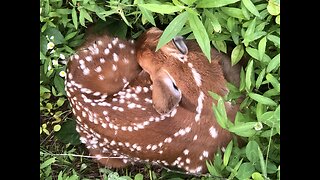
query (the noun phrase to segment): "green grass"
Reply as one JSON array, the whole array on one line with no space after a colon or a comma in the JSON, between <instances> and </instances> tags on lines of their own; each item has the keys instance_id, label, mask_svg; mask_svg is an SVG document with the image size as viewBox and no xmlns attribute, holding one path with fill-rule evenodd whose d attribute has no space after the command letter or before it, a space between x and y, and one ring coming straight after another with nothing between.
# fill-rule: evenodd
<instances>
[{"instance_id":1,"label":"green grass","mask_svg":"<svg viewBox=\"0 0 320 180\"><path fill-rule=\"evenodd\" d=\"M112 0L108 1L76 0L63 1L59 0L40 0L40 110L41 114L40 137L40 179L54 179L63 180L82 179L216 179L223 177L229 179L280 179L280 0L274 0L175 0L171 1L159 0ZM232 64L237 64L243 56L248 56L248 64L242 69L240 88L229 86L230 92L227 97L219 97L212 93L212 98L216 98L220 102L213 106L213 112L216 116L219 124L226 129L243 138L245 146L239 147L237 141L232 141L226 149L225 153L218 152L214 159L206 164L210 172L202 176L185 175L179 172L169 171L164 168L148 165L133 166L123 169L110 169L100 166L92 158L88 157L88 152L79 141L79 136L75 130L75 124L66 97L64 89L65 61L83 41L84 33L92 24L94 31L108 27L110 32L121 37L136 38L146 29L155 25L163 29L165 33L160 39L160 47L177 35L183 35L190 39L196 39L205 55L209 58L210 45L225 53L230 52ZM225 115L223 101L235 99L239 94L243 94L245 98L241 105L241 110L237 115L234 123L230 122Z\"/></svg>"}]
</instances>

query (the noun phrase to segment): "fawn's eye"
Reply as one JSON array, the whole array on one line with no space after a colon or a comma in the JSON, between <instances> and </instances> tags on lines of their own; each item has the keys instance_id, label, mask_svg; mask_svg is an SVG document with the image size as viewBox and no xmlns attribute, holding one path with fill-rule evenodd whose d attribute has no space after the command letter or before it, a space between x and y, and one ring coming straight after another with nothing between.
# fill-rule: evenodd
<instances>
[{"instance_id":1,"label":"fawn's eye","mask_svg":"<svg viewBox=\"0 0 320 180\"><path fill-rule=\"evenodd\" d=\"M173 42L178 50L183 54L187 54L188 53L188 49L184 41L184 38L181 36L177 36L173 38Z\"/></svg>"}]
</instances>

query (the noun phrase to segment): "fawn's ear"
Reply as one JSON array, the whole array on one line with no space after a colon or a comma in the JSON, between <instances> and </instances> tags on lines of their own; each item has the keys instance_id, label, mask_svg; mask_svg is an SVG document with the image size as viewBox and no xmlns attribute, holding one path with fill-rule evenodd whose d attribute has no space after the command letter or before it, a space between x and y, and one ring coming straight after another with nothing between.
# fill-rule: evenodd
<instances>
[{"instance_id":1,"label":"fawn's ear","mask_svg":"<svg viewBox=\"0 0 320 180\"><path fill-rule=\"evenodd\" d=\"M178 50L183 54L187 54L188 53L188 49L186 45L183 37L181 36L177 36L173 38L173 42Z\"/></svg>"},{"instance_id":2,"label":"fawn's ear","mask_svg":"<svg viewBox=\"0 0 320 180\"><path fill-rule=\"evenodd\" d=\"M180 90L177 87L175 81L167 71L163 69L160 69L156 74L153 79L152 91L152 95L153 105L155 109L159 114L163 115L169 113L178 105L181 100L182 95Z\"/></svg>"}]
</instances>

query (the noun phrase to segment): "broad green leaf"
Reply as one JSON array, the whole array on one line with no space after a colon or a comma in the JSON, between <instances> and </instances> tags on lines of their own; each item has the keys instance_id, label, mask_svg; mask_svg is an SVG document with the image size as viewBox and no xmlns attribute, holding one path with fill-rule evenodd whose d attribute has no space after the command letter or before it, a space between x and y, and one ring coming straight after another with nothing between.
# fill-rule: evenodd
<instances>
[{"instance_id":1,"label":"broad green leaf","mask_svg":"<svg viewBox=\"0 0 320 180\"><path fill-rule=\"evenodd\" d=\"M54 80L54 85L56 89L57 89L59 93L63 93L65 96L66 94L64 87L64 79L59 76L60 75L55 75Z\"/></svg>"},{"instance_id":2,"label":"broad green leaf","mask_svg":"<svg viewBox=\"0 0 320 180\"><path fill-rule=\"evenodd\" d=\"M242 12L242 10L238 8L228 7L223 7L221 8L222 12L223 12L229 16L240 19L245 19L245 17Z\"/></svg>"},{"instance_id":3,"label":"broad green leaf","mask_svg":"<svg viewBox=\"0 0 320 180\"><path fill-rule=\"evenodd\" d=\"M280 2L276 0L269 0L268 3L267 9L270 14L274 16L276 16L280 14Z\"/></svg>"},{"instance_id":4,"label":"broad green leaf","mask_svg":"<svg viewBox=\"0 0 320 180\"><path fill-rule=\"evenodd\" d=\"M59 107L63 105L66 99L64 97L60 97L57 101L56 103L58 107Z\"/></svg>"},{"instance_id":5,"label":"broad green leaf","mask_svg":"<svg viewBox=\"0 0 320 180\"><path fill-rule=\"evenodd\" d=\"M61 125L58 124L54 126L53 129L56 133L57 132L61 129Z\"/></svg>"},{"instance_id":6,"label":"broad green leaf","mask_svg":"<svg viewBox=\"0 0 320 180\"><path fill-rule=\"evenodd\" d=\"M270 72L280 65L280 53L274 57L269 63L267 67L267 72L269 73Z\"/></svg>"},{"instance_id":7,"label":"broad green leaf","mask_svg":"<svg viewBox=\"0 0 320 180\"><path fill-rule=\"evenodd\" d=\"M59 44L63 44L65 41L64 37L60 31L56 28L50 27L48 27L43 33L44 36L48 36L49 37L50 41L52 41L55 45ZM50 39L52 36L53 38L54 39Z\"/></svg>"},{"instance_id":8,"label":"broad green leaf","mask_svg":"<svg viewBox=\"0 0 320 180\"><path fill-rule=\"evenodd\" d=\"M261 95L251 92L247 95L249 95L249 97L262 104L273 106L275 106L278 104L275 102L271 99L267 97L265 97Z\"/></svg>"},{"instance_id":9,"label":"broad green leaf","mask_svg":"<svg viewBox=\"0 0 320 180\"><path fill-rule=\"evenodd\" d=\"M215 47L216 48L220 51L225 52L223 53L227 53L227 47L226 42L222 40L223 41L217 40L216 41L212 41L212 42Z\"/></svg>"},{"instance_id":10,"label":"broad green leaf","mask_svg":"<svg viewBox=\"0 0 320 180\"><path fill-rule=\"evenodd\" d=\"M156 48L156 51L162 47L164 45L173 39L181 30L185 24L187 20L188 16L188 12L183 12L174 18L169 24L163 32L163 33L160 38Z\"/></svg>"},{"instance_id":11,"label":"broad green leaf","mask_svg":"<svg viewBox=\"0 0 320 180\"><path fill-rule=\"evenodd\" d=\"M84 18L91 22L93 22L93 21L89 14L85 9L83 9L79 10L84 12L82 12L84 17Z\"/></svg>"},{"instance_id":12,"label":"broad green leaf","mask_svg":"<svg viewBox=\"0 0 320 180\"><path fill-rule=\"evenodd\" d=\"M241 68L240 73L240 85L239 90L242 92L245 88L246 87L245 80L245 72L243 68Z\"/></svg>"},{"instance_id":13,"label":"broad green leaf","mask_svg":"<svg viewBox=\"0 0 320 180\"><path fill-rule=\"evenodd\" d=\"M46 168L47 167L52 164L56 161L56 158L54 157L52 158L51 158L45 161L44 163L40 164L40 169Z\"/></svg>"},{"instance_id":14,"label":"broad green leaf","mask_svg":"<svg viewBox=\"0 0 320 180\"><path fill-rule=\"evenodd\" d=\"M82 7L79 11L80 11L79 17L79 21L80 25L84 26L85 27L86 27L85 24L84 12L83 14L84 10Z\"/></svg>"},{"instance_id":15,"label":"broad green leaf","mask_svg":"<svg viewBox=\"0 0 320 180\"><path fill-rule=\"evenodd\" d=\"M197 4L197 8L211 8L222 7L227 5L232 4L241 0L199 0Z\"/></svg>"},{"instance_id":16,"label":"broad green leaf","mask_svg":"<svg viewBox=\"0 0 320 180\"><path fill-rule=\"evenodd\" d=\"M227 20L227 30L228 28L229 32L233 32L235 28L236 24L235 18L231 17L230 16Z\"/></svg>"},{"instance_id":17,"label":"broad green leaf","mask_svg":"<svg viewBox=\"0 0 320 180\"><path fill-rule=\"evenodd\" d=\"M250 23L248 26L248 27L245 33L245 37L244 35L245 38L249 36L250 35L254 34L255 30L256 22L256 16Z\"/></svg>"},{"instance_id":18,"label":"broad green leaf","mask_svg":"<svg viewBox=\"0 0 320 180\"><path fill-rule=\"evenodd\" d=\"M259 146L257 142L252 140L250 141L249 142L246 147L246 155L250 162L253 163L257 162L259 159L259 154L258 150Z\"/></svg>"},{"instance_id":19,"label":"broad green leaf","mask_svg":"<svg viewBox=\"0 0 320 180\"><path fill-rule=\"evenodd\" d=\"M275 20L276 23L280 25L280 15L278 15Z\"/></svg>"},{"instance_id":20,"label":"broad green leaf","mask_svg":"<svg viewBox=\"0 0 320 180\"><path fill-rule=\"evenodd\" d=\"M264 113L265 113L266 108L264 107L266 106L258 102L256 108L256 116L259 117Z\"/></svg>"},{"instance_id":21,"label":"broad green leaf","mask_svg":"<svg viewBox=\"0 0 320 180\"><path fill-rule=\"evenodd\" d=\"M134 180L143 180L143 175L141 173L137 173L134 177Z\"/></svg>"},{"instance_id":22,"label":"broad green leaf","mask_svg":"<svg viewBox=\"0 0 320 180\"><path fill-rule=\"evenodd\" d=\"M256 84L255 85L258 90L259 88L260 87L265 76L265 68L263 68L258 76L257 81L256 79Z\"/></svg>"},{"instance_id":23,"label":"broad green leaf","mask_svg":"<svg viewBox=\"0 0 320 180\"><path fill-rule=\"evenodd\" d=\"M76 122L74 120L70 119L67 120L67 121L62 124L61 128L57 133L56 131L55 137L56 137L62 142L66 144L70 143L72 145L79 145L81 143L79 139L80 137L78 133L75 128L76 126Z\"/></svg>"},{"instance_id":24,"label":"broad green leaf","mask_svg":"<svg viewBox=\"0 0 320 180\"><path fill-rule=\"evenodd\" d=\"M267 39L271 41L275 44L276 47L280 47L280 37L273 35L269 34L268 36L267 34Z\"/></svg>"},{"instance_id":25,"label":"broad green leaf","mask_svg":"<svg viewBox=\"0 0 320 180\"><path fill-rule=\"evenodd\" d=\"M214 31L220 33L221 31L221 26L217 18L218 17L216 17L210 12L206 9L204 9L204 14L205 12L206 17L210 19L210 22L213 27Z\"/></svg>"},{"instance_id":26,"label":"broad green leaf","mask_svg":"<svg viewBox=\"0 0 320 180\"><path fill-rule=\"evenodd\" d=\"M250 60L250 61L247 67L245 79L246 90L249 92L251 91L251 88L253 83L254 73L253 64L253 60Z\"/></svg>"},{"instance_id":27,"label":"broad green leaf","mask_svg":"<svg viewBox=\"0 0 320 180\"><path fill-rule=\"evenodd\" d=\"M265 137L268 138L273 136L278 133L277 132L275 129L271 129L269 130L263 131L260 135L261 137Z\"/></svg>"},{"instance_id":28,"label":"broad green leaf","mask_svg":"<svg viewBox=\"0 0 320 180\"><path fill-rule=\"evenodd\" d=\"M253 180L264 180L263 176L258 172L254 172L251 176Z\"/></svg>"},{"instance_id":29,"label":"broad green leaf","mask_svg":"<svg viewBox=\"0 0 320 180\"><path fill-rule=\"evenodd\" d=\"M239 133L246 132L253 129L256 124L256 122L245 122L247 123L238 124L240 125L235 125L227 129L230 131L237 134Z\"/></svg>"},{"instance_id":30,"label":"broad green leaf","mask_svg":"<svg viewBox=\"0 0 320 180\"><path fill-rule=\"evenodd\" d=\"M266 77L267 81L269 81L271 83L275 90L278 90L276 91L280 92L280 84L278 80L271 74L267 74Z\"/></svg>"},{"instance_id":31,"label":"broad green leaf","mask_svg":"<svg viewBox=\"0 0 320 180\"><path fill-rule=\"evenodd\" d=\"M213 92L209 91L208 90L209 95L214 99L218 101L218 100L222 97L217 94Z\"/></svg>"},{"instance_id":32,"label":"broad green leaf","mask_svg":"<svg viewBox=\"0 0 320 180\"><path fill-rule=\"evenodd\" d=\"M245 7L253 14L258 17L260 17L260 15L254 4L250 1L252 0L241 0Z\"/></svg>"},{"instance_id":33,"label":"broad green leaf","mask_svg":"<svg viewBox=\"0 0 320 180\"><path fill-rule=\"evenodd\" d=\"M185 5L178 0L172 0L172 3L176 6L183 6Z\"/></svg>"},{"instance_id":34,"label":"broad green leaf","mask_svg":"<svg viewBox=\"0 0 320 180\"><path fill-rule=\"evenodd\" d=\"M138 4L138 8L139 8L143 16L154 26L156 26L153 16L151 12L142 7Z\"/></svg>"},{"instance_id":35,"label":"broad green leaf","mask_svg":"<svg viewBox=\"0 0 320 180\"><path fill-rule=\"evenodd\" d=\"M246 163L241 164L241 165L237 173L236 177L239 179L248 179L252 174L255 170L254 165L253 167L252 163L244 162Z\"/></svg>"},{"instance_id":36,"label":"broad green leaf","mask_svg":"<svg viewBox=\"0 0 320 180\"><path fill-rule=\"evenodd\" d=\"M218 99L217 108L220 114L224 119L228 120L228 119L224 103L224 101L221 97Z\"/></svg>"},{"instance_id":37,"label":"broad green leaf","mask_svg":"<svg viewBox=\"0 0 320 180\"><path fill-rule=\"evenodd\" d=\"M259 55L259 51L257 49L249 47L248 48L247 46L246 51L249 55L255 59L260 60Z\"/></svg>"},{"instance_id":38,"label":"broad green leaf","mask_svg":"<svg viewBox=\"0 0 320 180\"><path fill-rule=\"evenodd\" d=\"M198 16L190 13L187 14L189 14L188 18L190 26L196 39L196 40L200 47L203 52L209 61L210 63L211 61L211 48L209 38L205 28Z\"/></svg>"},{"instance_id":39,"label":"broad green leaf","mask_svg":"<svg viewBox=\"0 0 320 180\"><path fill-rule=\"evenodd\" d=\"M228 128L227 127L227 119L224 118L220 113L218 109L214 103L213 103L212 107L214 112L215 117L219 125L224 129Z\"/></svg>"},{"instance_id":40,"label":"broad green leaf","mask_svg":"<svg viewBox=\"0 0 320 180\"><path fill-rule=\"evenodd\" d=\"M238 63L242 57L244 53L244 49L242 44L237 45L232 51L231 56L231 62L232 66Z\"/></svg>"},{"instance_id":41,"label":"broad green leaf","mask_svg":"<svg viewBox=\"0 0 320 180\"><path fill-rule=\"evenodd\" d=\"M259 58L262 59L265 53L266 44L267 40L266 37L263 37L259 42L258 46Z\"/></svg>"},{"instance_id":42,"label":"broad green leaf","mask_svg":"<svg viewBox=\"0 0 320 180\"><path fill-rule=\"evenodd\" d=\"M56 9L56 12L60 14L71 14L71 9Z\"/></svg>"},{"instance_id":43,"label":"broad green leaf","mask_svg":"<svg viewBox=\"0 0 320 180\"><path fill-rule=\"evenodd\" d=\"M171 14L175 12L181 11L183 8L176 6L165 4L140 4L139 6L151 11L154 12L162 14Z\"/></svg>"},{"instance_id":44,"label":"broad green leaf","mask_svg":"<svg viewBox=\"0 0 320 180\"><path fill-rule=\"evenodd\" d=\"M74 37L78 32L72 32L68 34L65 36L65 39L66 41Z\"/></svg>"},{"instance_id":45,"label":"broad green leaf","mask_svg":"<svg viewBox=\"0 0 320 180\"><path fill-rule=\"evenodd\" d=\"M246 20L250 20L250 13L247 9L243 3L242 1L241 4L242 5L240 5L242 13L244 16Z\"/></svg>"},{"instance_id":46,"label":"broad green leaf","mask_svg":"<svg viewBox=\"0 0 320 180\"><path fill-rule=\"evenodd\" d=\"M229 161L233 146L233 141L230 141L225 150L223 157L223 162L224 166L227 166Z\"/></svg>"}]
</instances>

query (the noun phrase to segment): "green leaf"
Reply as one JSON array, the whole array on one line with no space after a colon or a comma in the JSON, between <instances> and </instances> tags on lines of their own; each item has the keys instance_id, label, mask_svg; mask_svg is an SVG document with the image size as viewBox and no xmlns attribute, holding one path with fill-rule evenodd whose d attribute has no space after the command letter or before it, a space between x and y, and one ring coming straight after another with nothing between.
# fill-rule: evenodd
<instances>
[{"instance_id":1,"label":"green leaf","mask_svg":"<svg viewBox=\"0 0 320 180\"><path fill-rule=\"evenodd\" d=\"M275 44L276 47L280 47L280 37L273 35L269 34L268 36L267 34L267 39L271 41Z\"/></svg>"},{"instance_id":2,"label":"green leaf","mask_svg":"<svg viewBox=\"0 0 320 180\"><path fill-rule=\"evenodd\" d=\"M238 63L242 57L244 53L244 49L242 44L237 45L232 51L231 56L231 62L232 66Z\"/></svg>"},{"instance_id":3,"label":"green leaf","mask_svg":"<svg viewBox=\"0 0 320 180\"><path fill-rule=\"evenodd\" d=\"M139 8L142 14L148 21L149 22L154 26L156 26L152 13L148 10L142 7L138 4L138 8Z\"/></svg>"},{"instance_id":4,"label":"green leaf","mask_svg":"<svg viewBox=\"0 0 320 180\"><path fill-rule=\"evenodd\" d=\"M84 18L91 22L93 22L93 21L89 14L85 9L81 9L80 11L82 11Z\"/></svg>"},{"instance_id":5,"label":"green leaf","mask_svg":"<svg viewBox=\"0 0 320 180\"><path fill-rule=\"evenodd\" d=\"M156 48L156 51L162 47L164 45L173 39L181 30L185 24L187 20L188 16L188 13L186 12L184 12L180 14L173 19L166 28L160 38Z\"/></svg>"},{"instance_id":6,"label":"green leaf","mask_svg":"<svg viewBox=\"0 0 320 180\"><path fill-rule=\"evenodd\" d=\"M221 175L212 164L212 163L207 160L206 161L206 165L208 170L211 175L216 176L221 176Z\"/></svg>"},{"instance_id":7,"label":"green leaf","mask_svg":"<svg viewBox=\"0 0 320 180\"><path fill-rule=\"evenodd\" d=\"M259 75L256 81L256 85L255 85L258 90L261 85L263 80L263 79L265 76L265 71L266 71L264 67L259 74Z\"/></svg>"},{"instance_id":8,"label":"green leaf","mask_svg":"<svg viewBox=\"0 0 320 180\"><path fill-rule=\"evenodd\" d=\"M249 142L246 147L246 156L252 164L253 163L254 163L258 161L259 159L259 154L258 150L259 146L257 142L252 140L250 141Z\"/></svg>"},{"instance_id":9,"label":"green leaf","mask_svg":"<svg viewBox=\"0 0 320 180\"><path fill-rule=\"evenodd\" d=\"M57 101L56 103L58 107L59 107L63 105L66 99L64 97L60 97Z\"/></svg>"},{"instance_id":10,"label":"green leaf","mask_svg":"<svg viewBox=\"0 0 320 180\"><path fill-rule=\"evenodd\" d=\"M229 16L240 19L245 19L245 17L242 12L242 10L238 8L228 7L223 7L221 8L222 12L223 12Z\"/></svg>"},{"instance_id":11,"label":"green leaf","mask_svg":"<svg viewBox=\"0 0 320 180\"><path fill-rule=\"evenodd\" d=\"M266 108L264 107L266 106L260 103L257 103L256 112L256 116L258 117L262 115L265 111Z\"/></svg>"},{"instance_id":12,"label":"green leaf","mask_svg":"<svg viewBox=\"0 0 320 180\"><path fill-rule=\"evenodd\" d=\"M252 0L242 0L243 3L246 8L253 14L258 17L260 17L260 15L254 4L250 1Z\"/></svg>"},{"instance_id":13,"label":"green leaf","mask_svg":"<svg viewBox=\"0 0 320 180\"><path fill-rule=\"evenodd\" d=\"M254 165L253 167L252 163L244 162L246 163L241 164L241 165L237 173L236 177L239 179L246 179L250 177L255 170Z\"/></svg>"},{"instance_id":14,"label":"green leaf","mask_svg":"<svg viewBox=\"0 0 320 180\"><path fill-rule=\"evenodd\" d=\"M275 106L278 104L275 102L271 99L267 97L265 97L261 95L254 93L251 92L247 95L249 95L249 97L262 104L273 106Z\"/></svg>"},{"instance_id":15,"label":"green leaf","mask_svg":"<svg viewBox=\"0 0 320 180\"><path fill-rule=\"evenodd\" d=\"M80 10L79 18L79 22L82 26L86 27L85 24L85 20L83 12L85 10L81 9Z\"/></svg>"},{"instance_id":16,"label":"green leaf","mask_svg":"<svg viewBox=\"0 0 320 180\"><path fill-rule=\"evenodd\" d=\"M58 124L54 126L53 129L56 133L57 132L61 129L61 125Z\"/></svg>"},{"instance_id":17,"label":"green leaf","mask_svg":"<svg viewBox=\"0 0 320 180\"><path fill-rule=\"evenodd\" d=\"M143 180L143 175L140 173L139 173L135 175L134 180Z\"/></svg>"},{"instance_id":18,"label":"green leaf","mask_svg":"<svg viewBox=\"0 0 320 180\"><path fill-rule=\"evenodd\" d=\"M229 161L233 146L233 141L230 141L226 148L225 153L224 151L223 162L224 166L227 166Z\"/></svg>"},{"instance_id":19,"label":"green leaf","mask_svg":"<svg viewBox=\"0 0 320 180\"><path fill-rule=\"evenodd\" d=\"M79 137L80 139L80 137L78 133L75 128L76 124L75 120L69 119L67 121L62 124L60 131L56 132L55 136L62 142L66 144L70 143L72 145L79 145L80 143Z\"/></svg>"},{"instance_id":20,"label":"green leaf","mask_svg":"<svg viewBox=\"0 0 320 180\"><path fill-rule=\"evenodd\" d=\"M253 77L254 79L253 74L254 74L253 65L253 60L250 60L250 61L247 67L245 79L246 90L249 92L251 91L251 89L253 82Z\"/></svg>"},{"instance_id":21,"label":"green leaf","mask_svg":"<svg viewBox=\"0 0 320 180\"><path fill-rule=\"evenodd\" d=\"M55 87L58 91L58 92L63 94L66 95L66 93L64 87L64 80L65 79L61 78L57 73L54 78L54 83Z\"/></svg>"},{"instance_id":22,"label":"green leaf","mask_svg":"<svg viewBox=\"0 0 320 180\"><path fill-rule=\"evenodd\" d=\"M175 12L181 11L183 8L176 6L165 4L140 4L139 6L151 11L154 12L162 14L171 14Z\"/></svg>"},{"instance_id":23,"label":"green leaf","mask_svg":"<svg viewBox=\"0 0 320 180\"><path fill-rule=\"evenodd\" d=\"M267 67L267 72L269 73L270 72L280 65L280 53L276 55L269 63Z\"/></svg>"},{"instance_id":24,"label":"green leaf","mask_svg":"<svg viewBox=\"0 0 320 180\"><path fill-rule=\"evenodd\" d=\"M236 125L235 125L229 128L228 130L237 134L248 131L253 129L256 124L256 122L245 122L247 123L243 123Z\"/></svg>"},{"instance_id":25,"label":"green leaf","mask_svg":"<svg viewBox=\"0 0 320 180\"><path fill-rule=\"evenodd\" d=\"M197 8L211 8L222 7L227 5L232 4L241 0L199 0L197 4Z\"/></svg>"},{"instance_id":26,"label":"green leaf","mask_svg":"<svg viewBox=\"0 0 320 180\"><path fill-rule=\"evenodd\" d=\"M55 162L56 162L56 158L54 157L52 158L51 158L45 161L44 163L40 164L40 169L46 168L47 167Z\"/></svg>"},{"instance_id":27,"label":"green leaf","mask_svg":"<svg viewBox=\"0 0 320 180\"><path fill-rule=\"evenodd\" d=\"M265 53L266 44L267 40L266 37L263 37L259 42L258 46L259 58L262 59Z\"/></svg>"},{"instance_id":28,"label":"green leaf","mask_svg":"<svg viewBox=\"0 0 320 180\"><path fill-rule=\"evenodd\" d=\"M260 161L260 164L263 176L266 177L267 177L267 170L264 159L262 152L259 146L258 148L258 153Z\"/></svg>"},{"instance_id":29,"label":"green leaf","mask_svg":"<svg viewBox=\"0 0 320 180\"><path fill-rule=\"evenodd\" d=\"M209 61L210 63L211 61L211 48L209 38L205 28L203 24L197 15L191 14L193 13L187 13L189 14L188 18L190 26L197 41L201 49Z\"/></svg>"},{"instance_id":30,"label":"green leaf","mask_svg":"<svg viewBox=\"0 0 320 180\"><path fill-rule=\"evenodd\" d=\"M280 15L278 15L275 20L276 23L280 25Z\"/></svg>"},{"instance_id":31,"label":"green leaf","mask_svg":"<svg viewBox=\"0 0 320 180\"><path fill-rule=\"evenodd\" d=\"M246 51L249 55L255 59L260 60L259 55L259 51L257 49L249 47L248 48L247 46Z\"/></svg>"},{"instance_id":32,"label":"green leaf","mask_svg":"<svg viewBox=\"0 0 320 180\"><path fill-rule=\"evenodd\" d=\"M225 41L221 41L217 40L216 41L212 41L213 45L220 51L225 52L223 53L227 53L227 46Z\"/></svg>"},{"instance_id":33,"label":"green leaf","mask_svg":"<svg viewBox=\"0 0 320 180\"><path fill-rule=\"evenodd\" d=\"M264 179L260 173L258 172L254 172L251 176L253 180L264 180Z\"/></svg>"},{"instance_id":34,"label":"green leaf","mask_svg":"<svg viewBox=\"0 0 320 180\"><path fill-rule=\"evenodd\" d=\"M210 19L210 22L213 27L214 31L220 33L221 31L221 26L217 18L218 17L216 17L210 12L206 9L204 9L204 14L205 12L206 17Z\"/></svg>"},{"instance_id":35,"label":"green leaf","mask_svg":"<svg viewBox=\"0 0 320 180\"><path fill-rule=\"evenodd\" d=\"M212 107L214 112L215 117L219 125L224 129L228 128L227 127L227 119L224 118L220 113L218 109L214 103L213 103Z\"/></svg>"},{"instance_id":36,"label":"green leaf","mask_svg":"<svg viewBox=\"0 0 320 180\"><path fill-rule=\"evenodd\" d=\"M240 85L239 90L242 91L244 90L246 86L245 81L245 72L243 68L241 68L240 73Z\"/></svg>"},{"instance_id":37,"label":"green leaf","mask_svg":"<svg viewBox=\"0 0 320 180\"><path fill-rule=\"evenodd\" d=\"M72 32L68 34L65 36L65 39L66 41L74 37L78 32Z\"/></svg>"},{"instance_id":38,"label":"green leaf","mask_svg":"<svg viewBox=\"0 0 320 180\"><path fill-rule=\"evenodd\" d=\"M280 14L280 5L279 1L275 0L269 0L268 3L267 9L270 14L274 16L276 16Z\"/></svg>"},{"instance_id":39,"label":"green leaf","mask_svg":"<svg viewBox=\"0 0 320 180\"><path fill-rule=\"evenodd\" d=\"M278 90L276 91L280 92L280 84L278 80L271 74L267 74L266 77L267 81L269 81L271 83L275 90Z\"/></svg>"},{"instance_id":40,"label":"green leaf","mask_svg":"<svg viewBox=\"0 0 320 180\"><path fill-rule=\"evenodd\" d=\"M249 36L250 35L254 34L255 30L256 22L256 17L249 23L251 24L249 24L244 36L245 38Z\"/></svg>"},{"instance_id":41,"label":"green leaf","mask_svg":"<svg viewBox=\"0 0 320 180\"><path fill-rule=\"evenodd\" d=\"M55 45L64 43L65 41L64 37L61 33L57 28L49 27L43 32L44 37L45 36L47 35L50 38L52 35L53 39L51 40Z\"/></svg>"},{"instance_id":42,"label":"green leaf","mask_svg":"<svg viewBox=\"0 0 320 180\"><path fill-rule=\"evenodd\" d=\"M118 11L118 13L126 24L130 27L132 28L132 27L131 23L129 23L123 11L123 9L119 8L118 9L117 13Z\"/></svg>"}]
</instances>

